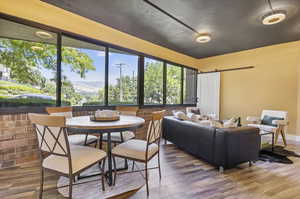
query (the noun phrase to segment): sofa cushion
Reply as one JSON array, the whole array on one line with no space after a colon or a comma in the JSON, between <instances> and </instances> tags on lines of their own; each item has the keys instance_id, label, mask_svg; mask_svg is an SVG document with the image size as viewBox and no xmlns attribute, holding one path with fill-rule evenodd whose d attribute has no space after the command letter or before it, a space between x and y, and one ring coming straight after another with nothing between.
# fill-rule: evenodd
<instances>
[{"instance_id":1,"label":"sofa cushion","mask_svg":"<svg viewBox=\"0 0 300 199\"><path fill-rule=\"evenodd\" d=\"M276 126L276 124L273 124L273 120L284 120L284 118L276 117L265 115L262 120L261 123L263 125Z\"/></svg>"}]
</instances>

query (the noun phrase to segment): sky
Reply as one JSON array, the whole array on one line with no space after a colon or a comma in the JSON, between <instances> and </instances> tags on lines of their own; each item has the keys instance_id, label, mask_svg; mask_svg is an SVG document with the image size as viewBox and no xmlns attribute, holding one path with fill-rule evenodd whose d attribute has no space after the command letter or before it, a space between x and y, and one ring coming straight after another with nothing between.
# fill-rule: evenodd
<instances>
[{"instance_id":1,"label":"sky","mask_svg":"<svg viewBox=\"0 0 300 199\"><path fill-rule=\"evenodd\" d=\"M104 83L105 67L105 55L104 51L84 49L80 49L82 53L83 52L86 53L93 61L96 68L96 71L90 71L86 74L86 78L82 79L78 74L71 71L69 66L62 64L62 68L63 70L62 74L66 76L69 80L74 81L81 81L85 80L88 81L103 81ZM122 71L123 75L128 75L133 76L133 70L136 77L137 73L138 61L138 56L111 52L110 54L109 52L109 81L112 85L116 83L116 79L120 77L119 73L120 69L115 65L121 63L125 64Z\"/></svg>"}]
</instances>

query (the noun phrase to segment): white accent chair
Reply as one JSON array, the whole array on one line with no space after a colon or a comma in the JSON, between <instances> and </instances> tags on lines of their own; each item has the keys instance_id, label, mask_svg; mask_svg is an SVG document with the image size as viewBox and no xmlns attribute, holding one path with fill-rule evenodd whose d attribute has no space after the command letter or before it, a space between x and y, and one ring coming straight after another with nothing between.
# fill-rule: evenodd
<instances>
[{"instance_id":1,"label":"white accent chair","mask_svg":"<svg viewBox=\"0 0 300 199\"><path fill-rule=\"evenodd\" d=\"M73 145L84 145L97 144L98 140L97 136L85 134L72 134L67 136L70 144ZM73 108L71 107L47 107L46 110L49 115L60 116L66 116L64 117L69 118L73 117L72 111L73 113Z\"/></svg>"},{"instance_id":2,"label":"white accent chair","mask_svg":"<svg viewBox=\"0 0 300 199\"><path fill-rule=\"evenodd\" d=\"M246 119L246 120L251 123L247 125L250 126L259 128L262 131L269 132L273 132L275 135L275 144L277 143L279 134L282 136L282 141L283 139L284 146L287 146L286 138L285 133L286 133L289 122L288 121L288 112L284 111L270 110L263 110L261 116L259 117L252 116L248 116ZM272 124L264 124L264 120L265 116L267 116L277 118L282 118L280 119L276 119L272 120Z\"/></svg>"},{"instance_id":3,"label":"white accent chair","mask_svg":"<svg viewBox=\"0 0 300 199\"><path fill-rule=\"evenodd\" d=\"M33 125L34 125L38 140L38 145L40 150L41 172L40 190L39 197L41 199L43 194L44 172L46 170L50 172L58 173L59 175L69 177L69 198L72 198L72 186L76 175L78 175L83 171L91 166L95 164L100 164L103 159L103 164L101 168L103 175L106 155L106 152L99 149L84 146L72 145L69 144L68 137L65 125L66 119L64 116L56 116L40 114L34 114L30 113L29 118ZM104 192L104 177L105 176L101 175L102 179L102 189Z\"/></svg>"}]
</instances>

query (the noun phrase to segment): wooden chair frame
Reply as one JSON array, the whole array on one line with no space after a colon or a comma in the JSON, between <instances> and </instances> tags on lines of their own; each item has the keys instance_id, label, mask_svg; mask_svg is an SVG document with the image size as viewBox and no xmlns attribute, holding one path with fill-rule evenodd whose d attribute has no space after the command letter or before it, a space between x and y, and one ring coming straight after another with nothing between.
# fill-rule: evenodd
<instances>
[{"instance_id":1,"label":"wooden chair frame","mask_svg":"<svg viewBox=\"0 0 300 199\"><path fill-rule=\"evenodd\" d=\"M44 172L47 171L58 174L62 176L69 177L69 198L72 198L72 187L75 180L75 176L79 175L83 171L98 163L100 164L103 159L103 163L101 169L102 173L101 177L102 185L102 190L105 191L104 180L104 175L105 157L98 161L93 164L81 169L73 174L72 166L72 162L70 146L68 141L68 137L65 125L65 116L55 116L39 114L34 114L30 113L29 116L30 120L33 124L37 135L41 137L41 141L39 143L39 151L40 157L41 173L40 186L39 195L39 199L42 199L43 192L44 178ZM58 171L43 167L43 160L50 155L53 155L65 157L68 159L69 171L69 175ZM51 148L45 137L47 131L55 141L53 147ZM57 136L51 131L50 127L60 127L59 132ZM59 141L60 136L63 136L65 141L65 149ZM59 153L55 152L57 146L59 147L63 153ZM43 126L43 131L41 132L37 125ZM43 149L45 145L47 150ZM87 183L89 182L84 182ZM59 188L61 187L56 187Z\"/></svg>"},{"instance_id":2,"label":"wooden chair frame","mask_svg":"<svg viewBox=\"0 0 300 199\"><path fill-rule=\"evenodd\" d=\"M165 113L165 109L161 111L153 112L152 117L147 134L147 139L146 137L147 142L145 154L145 160L142 160L128 157L119 155L113 154L114 176L114 185L116 182L117 171L116 168L116 162L115 157L126 158L124 159L132 160L133 162L133 171L135 162L140 162L145 164L145 168L141 170L128 172L122 172L125 173L129 173L136 172L145 171L146 188L147 192L147 196L149 195L148 176L148 170L153 169L159 169L159 178L161 179L160 155L160 141L162 134L162 120ZM154 143L158 145L158 151L153 154L152 156L148 158L148 152L149 146ZM158 155L158 167L148 168L148 163L154 156ZM158 135L155 135L155 132L158 132Z\"/></svg>"}]
</instances>

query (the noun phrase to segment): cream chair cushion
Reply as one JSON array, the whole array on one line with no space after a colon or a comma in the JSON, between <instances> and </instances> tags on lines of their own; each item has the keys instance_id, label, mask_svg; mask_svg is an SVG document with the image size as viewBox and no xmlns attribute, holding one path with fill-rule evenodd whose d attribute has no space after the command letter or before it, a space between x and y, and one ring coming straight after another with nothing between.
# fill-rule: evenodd
<instances>
[{"instance_id":1,"label":"cream chair cushion","mask_svg":"<svg viewBox=\"0 0 300 199\"><path fill-rule=\"evenodd\" d=\"M135 138L135 134L133 132L129 131L124 131L123 133L122 131L123 141L123 142L127 141L131 139ZM111 141L116 142L122 142L121 139L121 137L120 132L115 132L111 133ZM107 134L104 134L103 137L103 141L107 141Z\"/></svg>"},{"instance_id":2,"label":"cream chair cushion","mask_svg":"<svg viewBox=\"0 0 300 199\"><path fill-rule=\"evenodd\" d=\"M73 135L69 135L68 138L70 144L73 145L83 145L85 144L86 136L85 134L75 134ZM87 138L87 143L90 143L94 141L97 141L97 137L92 135L88 135Z\"/></svg>"},{"instance_id":3,"label":"cream chair cushion","mask_svg":"<svg viewBox=\"0 0 300 199\"><path fill-rule=\"evenodd\" d=\"M82 146L74 145L70 145L71 156L72 164L72 169L73 173L75 173L82 169L94 164L106 157L106 152L103 151L95 148ZM69 171L68 158L66 157L54 155L51 155L44 159L43 163L43 167L49 169L57 171L65 174L69 174Z\"/></svg>"},{"instance_id":4,"label":"cream chair cushion","mask_svg":"<svg viewBox=\"0 0 300 199\"><path fill-rule=\"evenodd\" d=\"M146 156L145 158L146 152L146 150L147 142L143 140L132 139L128 141L121 144L113 148L112 153L113 154L117 156L119 156L131 158L139 160L146 161ZM148 160L154 155L158 152L158 145L154 143L148 146Z\"/></svg>"},{"instance_id":5,"label":"cream chair cushion","mask_svg":"<svg viewBox=\"0 0 300 199\"><path fill-rule=\"evenodd\" d=\"M277 127L267 125L257 124L248 124L248 126L254 127L258 128L263 131L276 133Z\"/></svg>"}]
</instances>

